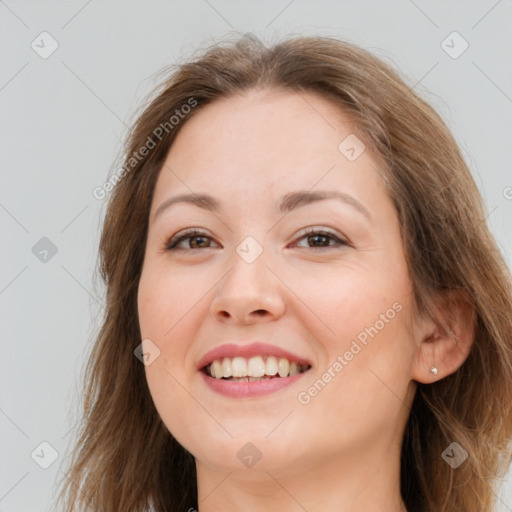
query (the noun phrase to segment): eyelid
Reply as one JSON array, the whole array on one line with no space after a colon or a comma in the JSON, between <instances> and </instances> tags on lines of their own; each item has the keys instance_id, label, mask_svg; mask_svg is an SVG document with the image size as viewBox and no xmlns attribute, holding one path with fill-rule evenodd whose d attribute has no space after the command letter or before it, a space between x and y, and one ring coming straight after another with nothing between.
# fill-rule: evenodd
<instances>
[{"instance_id":1,"label":"eyelid","mask_svg":"<svg viewBox=\"0 0 512 512\"><path fill-rule=\"evenodd\" d=\"M316 251L323 251L330 250L344 246L352 247L352 244L348 238L342 235L339 235L334 231L328 228L317 226L312 226L305 228L294 237L295 242L302 240L308 236L319 235L331 237L337 244L317 247L300 247ZM191 227L181 231L174 235L166 242L165 247L167 251L178 250L197 251L197 249L175 247L184 240L198 236L203 236L210 239L216 243L212 235L200 228L195 228ZM203 249L210 249L215 247L204 247Z\"/></svg>"},{"instance_id":2,"label":"eyelid","mask_svg":"<svg viewBox=\"0 0 512 512\"><path fill-rule=\"evenodd\" d=\"M321 247L309 247L309 249L316 250L326 250L333 249L340 246L348 246L352 247L352 244L348 238L328 228L317 226L304 228L294 239L296 241L312 235L317 234L328 236L335 240L337 243L336 245L332 245Z\"/></svg>"},{"instance_id":3,"label":"eyelid","mask_svg":"<svg viewBox=\"0 0 512 512\"><path fill-rule=\"evenodd\" d=\"M213 240L213 236L200 228L195 228L191 227L183 230L172 236L165 244L166 250L179 250L183 248L171 247L176 245L185 239L190 238L197 236L203 236L209 238ZM186 250L195 250L193 249L183 249ZM206 248L209 249L210 247Z\"/></svg>"}]
</instances>

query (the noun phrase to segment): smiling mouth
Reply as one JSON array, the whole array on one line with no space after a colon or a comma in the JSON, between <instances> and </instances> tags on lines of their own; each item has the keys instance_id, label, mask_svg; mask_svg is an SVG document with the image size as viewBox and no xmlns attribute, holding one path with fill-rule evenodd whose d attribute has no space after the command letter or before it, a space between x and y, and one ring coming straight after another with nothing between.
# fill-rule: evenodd
<instances>
[{"instance_id":1,"label":"smiling mouth","mask_svg":"<svg viewBox=\"0 0 512 512\"><path fill-rule=\"evenodd\" d=\"M237 357L225 357L216 359L209 364L202 368L203 373L215 379L236 382L249 382L260 381L290 377L306 372L312 367L308 364L303 364L283 358L272 356L256 356L251 358Z\"/></svg>"}]
</instances>

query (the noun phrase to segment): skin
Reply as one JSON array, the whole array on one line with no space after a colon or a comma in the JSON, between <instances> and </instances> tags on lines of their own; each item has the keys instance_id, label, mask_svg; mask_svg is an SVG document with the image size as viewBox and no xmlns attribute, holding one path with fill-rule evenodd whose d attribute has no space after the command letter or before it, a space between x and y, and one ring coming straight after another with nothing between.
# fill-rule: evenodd
<instances>
[{"instance_id":1,"label":"skin","mask_svg":"<svg viewBox=\"0 0 512 512\"><path fill-rule=\"evenodd\" d=\"M352 163L337 149L341 141L356 131L347 118L327 100L314 94L275 90L253 90L206 106L185 122L169 152L157 182L151 208L147 243L138 299L141 336L154 342L161 354L144 369L155 406L168 429L196 459L200 512L220 511L394 511L405 510L399 489L400 447L417 382L431 383L457 370L467 356L472 339L463 329L464 319L452 326L459 338L458 345L437 329L433 319L413 317L412 292L396 212L386 191L377 160L366 150ZM308 359L313 366L298 382L268 396L239 399L219 395L206 386L195 366L201 355L226 342L247 343L256 340L276 345ZM369 219L353 207L332 198L303 206L284 215L276 207L284 194L299 190L337 190L351 195L367 208ZM349 349L353 340L397 302L402 308L345 366L336 373L332 364ZM191 192L212 194L222 205L216 214L190 204L177 203L154 217L157 208L172 195ZM235 250L246 236L252 236L264 251L249 265ZM190 227L199 228L209 239L183 239L180 250L165 250L170 238ZM297 399L330 368L332 379L306 403ZM250 469L236 455L250 441L262 455ZM303 236L307 226L330 231L350 245L337 245L334 239ZM438 376L428 372L433 363L439 370Z\"/></svg>"}]
</instances>

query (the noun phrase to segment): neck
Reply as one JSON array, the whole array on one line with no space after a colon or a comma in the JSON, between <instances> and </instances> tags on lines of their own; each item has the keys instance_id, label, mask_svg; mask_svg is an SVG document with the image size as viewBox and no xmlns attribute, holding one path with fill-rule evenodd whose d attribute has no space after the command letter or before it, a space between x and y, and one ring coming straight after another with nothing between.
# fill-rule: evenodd
<instances>
[{"instance_id":1,"label":"neck","mask_svg":"<svg viewBox=\"0 0 512 512\"><path fill-rule=\"evenodd\" d=\"M400 493L400 449L399 445L391 449L388 445L377 452L371 450L355 451L350 454L332 454L327 460L313 461L307 465L294 461L288 467L274 468L253 468L243 470L219 471L196 460L199 512L240 512L253 512L264 510L268 512L295 512L302 511L313 512L331 510L342 512L407 512Z\"/></svg>"}]
</instances>

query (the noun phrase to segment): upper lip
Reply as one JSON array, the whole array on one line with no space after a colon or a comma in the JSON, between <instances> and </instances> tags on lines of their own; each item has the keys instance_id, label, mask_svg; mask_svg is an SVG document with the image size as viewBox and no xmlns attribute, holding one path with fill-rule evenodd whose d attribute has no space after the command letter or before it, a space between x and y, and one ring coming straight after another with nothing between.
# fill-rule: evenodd
<instances>
[{"instance_id":1,"label":"upper lip","mask_svg":"<svg viewBox=\"0 0 512 512\"><path fill-rule=\"evenodd\" d=\"M247 344L230 343L221 345L209 351L200 358L197 364L197 369L200 370L212 363L214 360L226 357L232 358L235 357L241 357L250 358L254 356L273 356L287 359L305 365L311 365L308 360L289 351L279 347L258 341Z\"/></svg>"}]
</instances>

